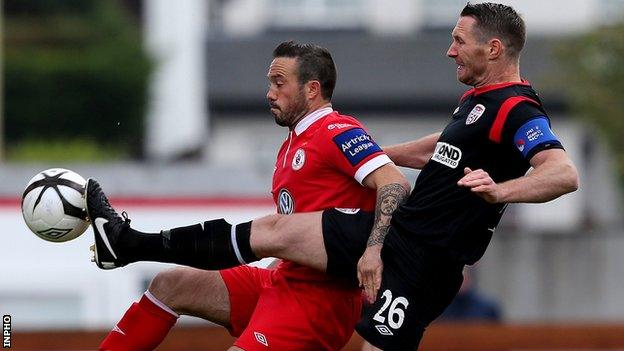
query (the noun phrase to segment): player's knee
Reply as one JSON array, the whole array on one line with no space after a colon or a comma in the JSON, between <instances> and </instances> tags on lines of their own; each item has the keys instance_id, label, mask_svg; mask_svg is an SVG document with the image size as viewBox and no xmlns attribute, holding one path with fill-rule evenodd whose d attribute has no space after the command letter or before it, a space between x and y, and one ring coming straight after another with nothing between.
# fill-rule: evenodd
<instances>
[{"instance_id":1,"label":"player's knee","mask_svg":"<svg viewBox=\"0 0 624 351\"><path fill-rule=\"evenodd\" d=\"M287 252L295 247L301 239L301 233L294 233L291 224L292 216L282 215L276 215L273 225L273 232L275 236L273 243L274 255L277 257L283 257Z\"/></svg>"},{"instance_id":2,"label":"player's knee","mask_svg":"<svg viewBox=\"0 0 624 351\"><path fill-rule=\"evenodd\" d=\"M159 272L152 280L148 289L150 293L160 301L177 312L184 304L184 291L185 282L189 282L192 281L192 270L187 268L175 268Z\"/></svg>"},{"instance_id":3,"label":"player's knee","mask_svg":"<svg viewBox=\"0 0 624 351\"><path fill-rule=\"evenodd\" d=\"M284 252L290 244L290 237L287 231L288 228L285 226L286 216L278 214L266 216L259 220L255 221L252 225L252 233L251 240L252 248L256 254L262 257L268 257L272 256L279 257L280 254Z\"/></svg>"}]
</instances>

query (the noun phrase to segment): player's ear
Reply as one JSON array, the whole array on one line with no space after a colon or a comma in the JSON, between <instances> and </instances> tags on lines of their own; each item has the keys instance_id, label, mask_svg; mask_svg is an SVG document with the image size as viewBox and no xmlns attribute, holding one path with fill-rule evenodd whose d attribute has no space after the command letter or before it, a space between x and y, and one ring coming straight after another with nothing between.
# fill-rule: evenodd
<instances>
[{"instance_id":1,"label":"player's ear","mask_svg":"<svg viewBox=\"0 0 624 351\"><path fill-rule=\"evenodd\" d=\"M494 38L489 41L489 54L488 52L489 59L496 59L503 54L503 44L500 39Z\"/></svg>"},{"instance_id":2,"label":"player's ear","mask_svg":"<svg viewBox=\"0 0 624 351\"><path fill-rule=\"evenodd\" d=\"M317 80L311 80L306 83L305 92L308 99L314 99L318 96L321 96L321 89L320 82Z\"/></svg>"}]
</instances>

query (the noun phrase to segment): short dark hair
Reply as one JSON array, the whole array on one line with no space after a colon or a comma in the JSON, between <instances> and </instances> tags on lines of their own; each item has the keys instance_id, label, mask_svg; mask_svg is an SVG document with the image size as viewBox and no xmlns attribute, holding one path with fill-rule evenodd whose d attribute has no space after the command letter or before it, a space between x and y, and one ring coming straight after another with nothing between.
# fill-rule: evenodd
<instances>
[{"instance_id":1,"label":"short dark hair","mask_svg":"<svg viewBox=\"0 0 624 351\"><path fill-rule=\"evenodd\" d=\"M524 21L521 17L512 7L501 4L493 3L484 3L474 4L468 3L462 11L460 16L469 16L474 18L477 22L477 26L481 40L486 41L494 37L499 37L507 48L511 57L518 58L526 40L526 29Z\"/></svg>"},{"instance_id":2,"label":"short dark hair","mask_svg":"<svg viewBox=\"0 0 624 351\"><path fill-rule=\"evenodd\" d=\"M287 41L281 43L273 50L273 58L283 57L296 58L298 65L297 77L300 84L303 84L311 80L319 80L321 88L321 96L327 100L331 100L335 86L337 77L336 68L330 52L325 48L312 44L304 44L293 41Z\"/></svg>"}]
</instances>

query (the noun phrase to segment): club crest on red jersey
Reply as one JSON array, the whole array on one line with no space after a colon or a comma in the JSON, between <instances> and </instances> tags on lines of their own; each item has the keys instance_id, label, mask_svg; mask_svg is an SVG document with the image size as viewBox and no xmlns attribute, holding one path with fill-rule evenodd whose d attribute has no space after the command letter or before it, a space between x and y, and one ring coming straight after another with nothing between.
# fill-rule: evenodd
<instances>
[{"instance_id":1,"label":"club crest on red jersey","mask_svg":"<svg viewBox=\"0 0 624 351\"><path fill-rule=\"evenodd\" d=\"M485 106L481 104L477 104L471 111L468 116L465 123L467 125L471 124L477 121L483 114L485 110Z\"/></svg>"},{"instance_id":2,"label":"club crest on red jersey","mask_svg":"<svg viewBox=\"0 0 624 351\"><path fill-rule=\"evenodd\" d=\"M296 171L301 169L303 166L305 162L305 153L304 149L301 148L296 151L291 164L292 168L292 169Z\"/></svg>"}]
</instances>

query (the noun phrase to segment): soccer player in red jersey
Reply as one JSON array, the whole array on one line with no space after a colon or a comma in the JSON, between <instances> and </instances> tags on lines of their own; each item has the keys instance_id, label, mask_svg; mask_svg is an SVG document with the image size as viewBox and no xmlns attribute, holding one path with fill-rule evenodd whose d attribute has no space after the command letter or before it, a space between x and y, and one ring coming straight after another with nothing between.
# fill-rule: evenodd
<instances>
[{"instance_id":1,"label":"soccer player in red jersey","mask_svg":"<svg viewBox=\"0 0 624 351\"><path fill-rule=\"evenodd\" d=\"M186 268L160 273L154 280L142 299L130 308L100 346L104 350L144 350L156 347L174 324L179 314L189 314L202 317L227 327L238 339L230 350L339 350L347 343L361 314L361 291L353 281L328 276L320 271L284 260L273 270L244 265L216 272ZM335 67L330 54L326 49L313 45L284 42L275 49L268 73L269 87L267 96L276 124L290 128L289 133L278 153L274 173L272 191L278 213L285 214L333 209L340 212L374 211L376 202L393 208L379 211L373 222L373 232L386 229L392 212L409 192L409 183L357 120L334 111L330 102L336 79ZM211 236L215 231L233 233L219 240L230 241L238 262L249 262L257 260L249 245L240 247L235 242L249 243L251 221L234 227L222 220L140 236L132 249L120 243L129 236L109 236L115 226L128 226L121 218L97 210L110 208L103 192L99 198L88 198L88 209L94 226L96 263L102 268L114 268L139 260L162 260L169 255L169 261L201 268L219 268L202 266L197 257L214 255L213 247L223 248L206 241L204 246L195 239ZM100 187L91 179L89 188Z\"/></svg>"}]
</instances>

